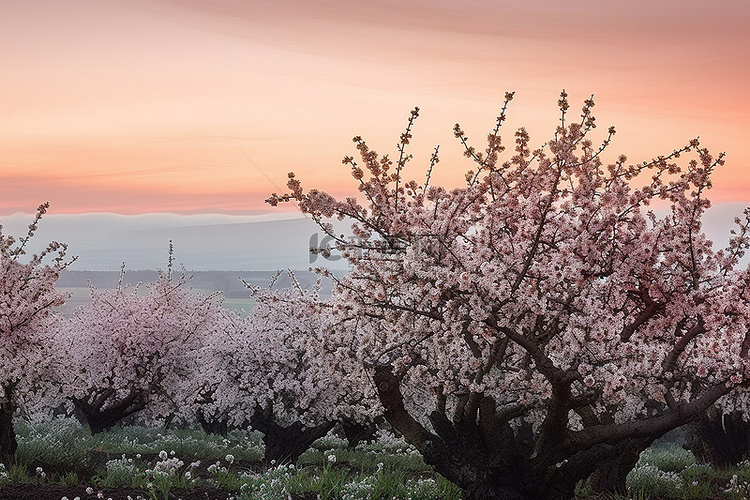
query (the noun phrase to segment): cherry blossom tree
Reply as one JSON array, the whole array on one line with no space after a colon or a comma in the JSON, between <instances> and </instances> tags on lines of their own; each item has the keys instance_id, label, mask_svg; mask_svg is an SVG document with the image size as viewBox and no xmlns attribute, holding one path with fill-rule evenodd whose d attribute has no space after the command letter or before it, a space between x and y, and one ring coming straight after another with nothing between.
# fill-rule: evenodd
<instances>
[{"instance_id":1,"label":"cherry blossom tree","mask_svg":"<svg viewBox=\"0 0 750 500\"><path fill-rule=\"evenodd\" d=\"M268 462L293 462L317 439L328 433L338 421L363 422L373 419L378 408L376 397L355 351L354 329L336 321L338 317L332 314L335 305L319 300L319 287L303 290L290 271L293 287L279 289L248 286L256 303L246 318L236 317L225 329L217 329L201 360L203 386L201 412L208 421L226 418L231 426L248 425L264 434L265 457Z\"/></svg>"},{"instance_id":2,"label":"cherry blossom tree","mask_svg":"<svg viewBox=\"0 0 750 500\"><path fill-rule=\"evenodd\" d=\"M131 287L124 283L125 270L123 266L118 287L113 290L99 290L91 285L91 302L78 307L64 329L61 351L69 357L70 370L66 382L66 391L93 433L99 432L136 413L151 420L192 411L183 402L194 399L198 353L213 330L222 324L224 315L218 294L205 295L190 289L187 275L172 278L170 249L170 265L167 272L160 272L158 279L141 290L141 284Z\"/></svg>"},{"instance_id":3,"label":"cherry blossom tree","mask_svg":"<svg viewBox=\"0 0 750 500\"><path fill-rule=\"evenodd\" d=\"M54 288L60 274L73 260L66 257L67 245L52 241L44 250L27 257L28 245L38 228L39 222L50 205L46 203L39 206L36 215L25 236L18 238L3 234L0 224L0 384L2 388L0 395L0 460L8 466L13 462L17 444L13 428L13 418L20 398L32 386L47 377L53 342L50 338L51 332L46 326L52 315L54 307L62 305L68 297Z\"/></svg>"},{"instance_id":4,"label":"cherry blossom tree","mask_svg":"<svg viewBox=\"0 0 750 500\"><path fill-rule=\"evenodd\" d=\"M289 173L289 193L270 197L270 204L293 200L335 238L328 218L350 219L358 241L338 238L337 248L353 267L336 287L346 315L372 324L362 334L375 333L362 359L371 369L386 418L444 476L464 488L469 498L571 498L577 481L590 477L603 488L620 484L641 450L662 434L695 419L714 403L727 412L747 409L747 390L750 310L749 271L738 264L749 242L750 217L740 221L725 250L715 250L701 229L701 215L711 204L706 196L714 169L725 161L723 154L715 158L695 140L667 155L632 165L621 155L605 166L603 158L616 129L610 128L598 147L591 141L596 127L593 98L585 100L579 117L571 118L566 92L559 99L560 123L550 140L535 150L525 129L516 130L513 147L507 151L500 134L513 93L507 96L484 152L476 150L458 124L453 131L476 166L466 174L466 186L450 190L429 184L430 174L438 159L435 149L425 182L407 181L403 169L411 157L405 151L418 110L414 110L398 146L398 158L377 155L360 137L353 138L363 163L344 158L359 186L359 196L339 200L320 190L305 191L293 173Z\"/></svg>"}]
</instances>

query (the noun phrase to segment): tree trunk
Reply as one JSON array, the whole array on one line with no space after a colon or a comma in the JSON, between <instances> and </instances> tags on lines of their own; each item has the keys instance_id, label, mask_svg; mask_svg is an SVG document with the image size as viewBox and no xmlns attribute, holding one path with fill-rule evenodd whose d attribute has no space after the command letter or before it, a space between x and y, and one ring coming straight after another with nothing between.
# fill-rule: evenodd
<instances>
[{"instance_id":1,"label":"tree trunk","mask_svg":"<svg viewBox=\"0 0 750 500\"><path fill-rule=\"evenodd\" d=\"M14 406L12 401L14 384L4 385L4 400L0 405L0 460L6 467L10 467L15 461L15 453L18 447L13 426Z\"/></svg>"},{"instance_id":2,"label":"tree trunk","mask_svg":"<svg viewBox=\"0 0 750 500\"><path fill-rule=\"evenodd\" d=\"M214 419L216 418L206 419L202 410L197 410L197 419L203 431L207 434L213 434L220 435L223 437L227 437L228 431L228 423L227 419Z\"/></svg>"},{"instance_id":3,"label":"tree trunk","mask_svg":"<svg viewBox=\"0 0 750 500\"><path fill-rule=\"evenodd\" d=\"M595 462L588 460L574 460L559 467L551 467L542 459L534 458L534 442L531 426L526 424L515 430L509 424L510 416L497 415L492 398L484 398L476 407L480 418L461 418L457 415L453 420L449 420L442 411L435 411L429 416L435 434L428 431L405 410L398 380L388 369L378 369L375 374L375 382L380 399L385 409L385 418L413 445L420 451L426 463L432 465L437 472L463 489L466 499L509 500L556 500L573 498L576 484L582 475L585 479L593 470Z\"/></svg>"},{"instance_id":4,"label":"tree trunk","mask_svg":"<svg viewBox=\"0 0 750 500\"><path fill-rule=\"evenodd\" d=\"M639 439L630 439L617 445L617 449L622 451L615 454L611 458L601 461L591 476L591 486L594 492L599 493L612 493L625 491L626 487L626 479L628 474L635 466L641 453L653 443L654 438L641 438Z\"/></svg>"},{"instance_id":5,"label":"tree trunk","mask_svg":"<svg viewBox=\"0 0 750 500\"><path fill-rule=\"evenodd\" d=\"M205 433L210 434L215 434L227 437L229 425L227 418L219 418L215 416L211 416L207 418L203 410L203 406L209 406L215 402L215 390L211 389L204 389L199 392L199 398L197 402L197 408L196 415L198 422Z\"/></svg>"},{"instance_id":6,"label":"tree trunk","mask_svg":"<svg viewBox=\"0 0 750 500\"><path fill-rule=\"evenodd\" d=\"M115 394L113 390L104 391L104 392L92 401L73 398L73 402L77 411L75 415L89 425L92 435L113 427L123 419L145 408L145 401L139 392L132 392L126 397L120 401L103 409L102 409L109 397Z\"/></svg>"},{"instance_id":7,"label":"tree trunk","mask_svg":"<svg viewBox=\"0 0 750 500\"><path fill-rule=\"evenodd\" d=\"M596 486L617 488L624 486L624 479L641 450L649 445L652 438L624 439L614 444L600 443L566 456L564 460L544 449L537 449L539 437L533 434L530 424L512 427L509 422L518 415L512 411L498 413L494 400L479 394L468 395L456 405L470 410L458 411L452 420L447 418L442 405L429 416L434 433L427 430L406 411L398 380L387 368L378 368L374 378L380 400L384 407L386 420L403 434L407 441L420 451L426 463L432 465L437 472L463 489L467 499L540 500L563 500L573 498L578 481L586 479L599 468Z\"/></svg>"},{"instance_id":8,"label":"tree trunk","mask_svg":"<svg viewBox=\"0 0 750 500\"><path fill-rule=\"evenodd\" d=\"M725 415L716 410L710 410L703 418L685 427L687 438L686 448L690 449L697 457L714 465L722 467L732 467L750 456L750 423L744 420L742 413L736 412Z\"/></svg>"},{"instance_id":9,"label":"tree trunk","mask_svg":"<svg viewBox=\"0 0 750 500\"><path fill-rule=\"evenodd\" d=\"M286 427L279 426L273 419L271 405L264 409L257 408L250 420L250 424L252 428L264 434L263 440L265 445L265 461L270 464L293 463L311 446L314 441L326 435L334 426L336 422L329 422L306 428L298 421Z\"/></svg>"},{"instance_id":10,"label":"tree trunk","mask_svg":"<svg viewBox=\"0 0 750 500\"><path fill-rule=\"evenodd\" d=\"M344 433L350 447L356 447L361 442L371 442L375 441L378 428L378 423L382 422L382 417L372 422L364 424L355 422L343 421L341 423Z\"/></svg>"}]
</instances>

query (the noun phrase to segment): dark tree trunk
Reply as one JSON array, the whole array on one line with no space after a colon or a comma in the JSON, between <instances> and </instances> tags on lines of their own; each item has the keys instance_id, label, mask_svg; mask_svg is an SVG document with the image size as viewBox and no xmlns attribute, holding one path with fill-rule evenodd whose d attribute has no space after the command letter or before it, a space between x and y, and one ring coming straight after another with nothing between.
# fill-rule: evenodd
<instances>
[{"instance_id":1,"label":"dark tree trunk","mask_svg":"<svg viewBox=\"0 0 750 500\"><path fill-rule=\"evenodd\" d=\"M185 430L191 428L191 424L185 419L181 417L175 413L171 413L166 417L163 425L165 429L174 429Z\"/></svg>"},{"instance_id":2,"label":"dark tree trunk","mask_svg":"<svg viewBox=\"0 0 750 500\"><path fill-rule=\"evenodd\" d=\"M228 431L228 423L227 419L206 419L201 409L197 410L197 419L203 431L208 434L220 435L223 437L227 437Z\"/></svg>"},{"instance_id":3,"label":"dark tree trunk","mask_svg":"<svg viewBox=\"0 0 750 500\"><path fill-rule=\"evenodd\" d=\"M211 389L205 389L200 391L197 403L198 408L196 412L196 416L199 424L205 433L220 435L224 437L227 437L229 427L227 418L208 417L208 419L203 411L203 406L210 405L215 402L214 393L215 395L215 390Z\"/></svg>"},{"instance_id":4,"label":"dark tree trunk","mask_svg":"<svg viewBox=\"0 0 750 500\"><path fill-rule=\"evenodd\" d=\"M377 439L378 423L382 422L382 418L374 420L374 422L362 423L343 421L341 423L344 433L350 447L355 447L362 442L372 442Z\"/></svg>"},{"instance_id":5,"label":"dark tree trunk","mask_svg":"<svg viewBox=\"0 0 750 500\"><path fill-rule=\"evenodd\" d=\"M97 396L86 399L72 399L76 409L76 416L84 423L88 424L92 433L95 434L115 426L123 419L145 408L145 401L140 392L131 392L128 396L121 400L104 408L105 404L109 398L115 394L115 391L110 389L103 392Z\"/></svg>"},{"instance_id":6,"label":"dark tree trunk","mask_svg":"<svg viewBox=\"0 0 750 500\"><path fill-rule=\"evenodd\" d=\"M265 462L274 464L287 463L294 463L312 444L316 440L326 435L334 426L336 422L328 422L312 427L305 428L300 422L295 422L285 428L275 423L270 405L265 409L257 408L250 420L250 427L264 434L265 454Z\"/></svg>"},{"instance_id":7,"label":"dark tree trunk","mask_svg":"<svg viewBox=\"0 0 750 500\"><path fill-rule=\"evenodd\" d=\"M645 422L606 425L594 424L576 432L567 430L567 420L550 421L553 407L539 430L535 435L528 424L514 430L509 423L523 412L521 407L499 412L493 399L476 392L457 399L456 412L451 420L445 416L445 399L438 399L437 409L429 415L434 433L429 431L406 411L399 385L401 381L386 367L378 367L374 378L379 398L384 407L386 420L403 434L407 441L418 449L426 462L434 467L437 472L463 489L468 499L566 500L574 497L576 484L595 473L595 488L612 491L624 487L624 479L642 450L663 433L692 418L726 389L722 386L702 397L700 401L684 406L685 411L660 415ZM585 440L575 441L585 435Z\"/></svg>"},{"instance_id":8,"label":"dark tree trunk","mask_svg":"<svg viewBox=\"0 0 750 500\"><path fill-rule=\"evenodd\" d=\"M425 462L433 466L437 472L463 489L467 499L506 500L556 500L572 498L578 481L589 476L593 472L595 461L583 456L555 469L542 459L534 459L534 438L530 425L526 424L515 430L509 424L511 415L498 415L492 398L484 398L476 407L480 419L454 417L453 421L449 420L442 411L434 411L429 417L436 434L429 432L406 412L400 392L398 379L388 370L377 370L375 376L375 381L381 401L385 409L385 418L397 429L422 453Z\"/></svg>"},{"instance_id":9,"label":"dark tree trunk","mask_svg":"<svg viewBox=\"0 0 750 500\"><path fill-rule=\"evenodd\" d=\"M598 493L609 493L625 491L627 474L635 467L641 453L653 443L654 438L642 438L638 439L630 439L625 441L618 446L623 450L611 458L601 461L591 476L591 486L593 490Z\"/></svg>"},{"instance_id":10,"label":"dark tree trunk","mask_svg":"<svg viewBox=\"0 0 750 500\"><path fill-rule=\"evenodd\" d=\"M10 467L15 460L15 453L18 447L13 426L14 405L13 404L13 384L4 385L4 401L0 405L0 460L6 467Z\"/></svg>"},{"instance_id":11,"label":"dark tree trunk","mask_svg":"<svg viewBox=\"0 0 750 500\"><path fill-rule=\"evenodd\" d=\"M750 456L750 422L745 421L742 414L738 412L723 415L718 411L713 410L702 418L686 427L687 437L686 448L690 449L696 456L703 460L720 467L732 467Z\"/></svg>"},{"instance_id":12,"label":"dark tree trunk","mask_svg":"<svg viewBox=\"0 0 750 500\"><path fill-rule=\"evenodd\" d=\"M172 424L174 421L176 416L175 413L171 413L165 418L164 427L165 429L169 429Z\"/></svg>"}]
</instances>

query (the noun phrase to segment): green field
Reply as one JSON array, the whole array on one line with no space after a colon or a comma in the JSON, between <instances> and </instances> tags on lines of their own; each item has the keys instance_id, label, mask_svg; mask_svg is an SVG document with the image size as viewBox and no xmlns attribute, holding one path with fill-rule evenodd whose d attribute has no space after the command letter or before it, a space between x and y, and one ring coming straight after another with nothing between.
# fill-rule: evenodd
<instances>
[{"instance_id":1,"label":"green field","mask_svg":"<svg viewBox=\"0 0 750 500\"><path fill-rule=\"evenodd\" d=\"M52 422L33 425L21 422L17 427L19 447L16 456L17 464L7 469L0 469L0 488L19 485L40 486L66 486L69 491L65 496L86 498L85 491L103 491L110 497L119 489L138 490L143 498L161 499L186 497L195 490L210 489L213 499L219 491L237 499L273 499L318 497L328 499L392 498L433 500L462 498L459 489L432 471L417 452L401 439L385 436L376 443L349 448L346 441L331 435L316 441L295 465L263 464L262 436L256 432L233 431L225 438L193 430L165 430L161 428L125 427L112 430L93 436L73 419L59 419Z\"/></svg>"},{"instance_id":2,"label":"green field","mask_svg":"<svg viewBox=\"0 0 750 500\"><path fill-rule=\"evenodd\" d=\"M18 442L17 463L7 469L0 466L0 494L9 488L36 488L37 498L46 498L43 488L53 488L69 497L92 497L85 491L102 492L116 500L118 491L146 499L197 498L210 492L212 498L258 499L311 498L351 500L358 499L460 499L462 492L431 469L411 445L383 430L375 443L348 447L346 441L332 434L316 441L295 465L264 464L262 435L251 431L232 431L226 438L196 430L170 430L132 426L118 428L93 436L75 420L63 418L40 424L21 422L17 425ZM634 470L628 475L626 491L601 495L592 494L585 482L579 483L577 498L590 500L647 499L723 499L740 500L750 497L750 461L729 469L720 469L698 462L692 453L671 442L646 449Z\"/></svg>"},{"instance_id":3,"label":"green field","mask_svg":"<svg viewBox=\"0 0 750 500\"><path fill-rule=\"evenodd\" d=\"M64 305L55 309L66 316L72 314L75 308L90 301L90 291L88 287L57 287L59 291L70 294L70 296ZM237 311L243 311L248 312L255 306L255 301L250 297L244 299L240 298L225 298L221 305L227 309ZM196 289L197 292L207 295L215 292L207 290Z\"/></svg>"}]
</instances>

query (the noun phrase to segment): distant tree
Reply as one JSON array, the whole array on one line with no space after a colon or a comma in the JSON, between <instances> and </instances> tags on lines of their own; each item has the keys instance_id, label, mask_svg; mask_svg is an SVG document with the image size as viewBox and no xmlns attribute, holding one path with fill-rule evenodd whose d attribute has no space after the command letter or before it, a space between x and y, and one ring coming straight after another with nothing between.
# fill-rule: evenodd
<instances>
[{"instance_id":1,"label":"distant tree","mask_svg":"<svg viewBox=\"0 0 750 500\"><path fill-rule=\"evenodd\" d=\"M204 418L211 421L227 418L230 425L239 426L248 425L264 434L265 457L268 462L293 462L317 439L328 433L339 420L362 422L373 418L379 406L355 350L356 344L349 327L334 323L331 312L333 305L319 299L317 288L303 289L289 272L294 285L284 289L262 288L249 286L256 304L245 319L236 317L232 327L216 330L201 361L203 386L201 411Z\"/></svg>"},{"instance_id":2,"label":"distant tree","mask_svg":"<svg viewBox=\"0 0 750 500\"><path fill-rule=\"evenodd\" d=\"M407 181L403 175L416 109L398 145L398 158L381 157L359 137L354 138L363 166L350 157L344 158L359 186L360 198L339 199L316 189L305 192L292 172L289 176L289 194L271 196L270 204L293 200L336 239L327 218L351 219L358 242L339 238L337 247L353 268L336 289L347 315L373 324L361 332L371 336L372 352L362 357L370 365L386 418L443 475L463 488L469 498L536 499L572 498L576 483L596 472L600 486L621 485L641 450L663 433L694 420L715 402L725 411L746 411L750 314L749 271L738 264L747 246L750 217L740 221L727 249L715 251L701 229L701 215L710 204L706 196L714 169L723 163L723 155L715 158L694 139L685 147L651 161L630 165L624 155L604 166L602 156L616 130L612 127L598 148L588 139L595 127L592 98L585 101L579 120L570 120L567 93L559 99L560 123L550 141L533 151L525 129L515 132L515 147L507 153L499 135L512 94L508 95L484 153L469 145L466 133L457 124L454 133L478 168L466 174L467 186L450 190L428 185L435 154L425 182ZM433 396L429 413L413 400ZM690 151L697 155L681 167L675 160ZM648 210L651 203L667 211L662 217Z\"/></svg>"},{"instance_id":3,"label":"distant tree","mask_svg":"<svg viewBox=\"0 0 750 500\"><path fill-rule=\"evenodd\" d=\"M184 402L193 399L196 388L197 355L211 333L224 320L218 294L205 295L189 288L187 275L172 279L171 265L167 272L160 272L157 280L147 285L142 292L140 284L132 288L122 283L126 272L123 266L118 287L113 290L99 290L91 286L91 302L80 306L66 322L67 326L61 339L63 352L68 356L70 369L67 375L66 392L72 399L77 412L95 434L138 412L150 419L166 417L176 413L189 413L194 409L185 407Z\"/></svg>"},{"instance_id":4,"label":"distant tree","mask_svg":"<svg viewBox=\"0 0 750 500\"><path fill-rule=\"evenodd\" d=\"M66 259L66 244L51 242L42 252L26 257L27 247L38 228L39 222L50 205L46 203L39 206L36 215L25 236L17 239L3 233L0 224L0 385L2 389L0 396L0 460L8 466L13 462L17 444L13 428L13 419L18 403L18 399L42 380L47 378L53 343L51 339L52 331L46 327L55 307L64 304L67 296L54 288L60 273L75 259Z\"/></svg>"}]
</instances>

